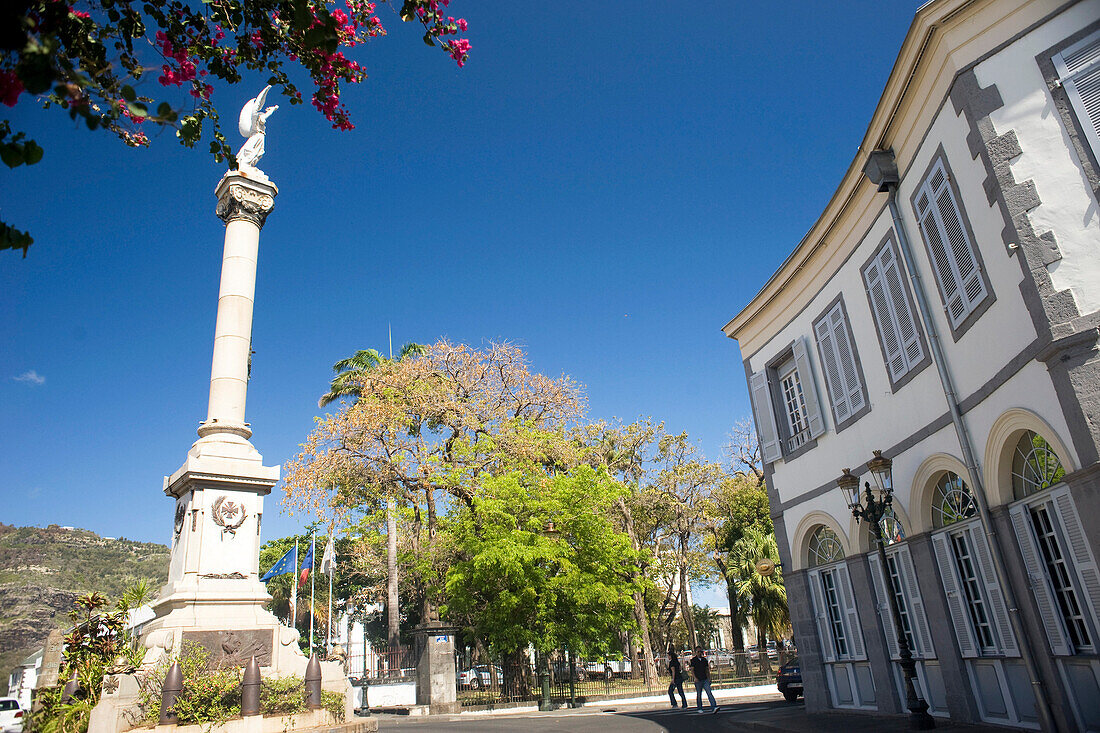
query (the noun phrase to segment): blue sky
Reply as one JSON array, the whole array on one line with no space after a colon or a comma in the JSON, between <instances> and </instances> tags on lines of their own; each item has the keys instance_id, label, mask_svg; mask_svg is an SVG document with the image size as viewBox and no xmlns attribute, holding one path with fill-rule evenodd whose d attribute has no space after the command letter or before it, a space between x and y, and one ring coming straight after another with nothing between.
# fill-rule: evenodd
<instances>
[{"instance_id":1,"label":"blue sky","mask_svg":"<svg viewBox=\"0 0 1100 733\"><path fill-rule=\"evenodd\" d=\"M751 414L740 353L719 330L755 293L813 224L855 154L918 2L663 3L593 6L453 0L452 11L470 22L471 60L464 69L420 42L416 29L380 7L390 35L360 50L371 78L345 94L358 128L337 133L311 107L283 105L269 122L267 154L260 165L281 190L261 238L254 332L254 365L247 410L255 444L269 465L288 461L310 429L333 362L361 347L385 348L388 323L396 343L447 338L473 344L506 338L526 346L536 371L569 375L587 387L591 418L652 416L690 434L707 456L717 458L732 422ZM107 134L87 132L58 111L40 111L26 99L5 114L47 150L43 162L30 168L0 169L0 215L37 238L27 258L0 252L0 497L0 521L16 525L74 524L107 535L168 543L173 505L161 492L162 477L180 466L206 408L223 227L214 214L213 189L223 170L200 150L185 150L167 132L145 150L129 150ZM214 92L227 120L263 85L257 82ZM267 501L264 539L293 532L299 521L276 514L278 488Z\"/></svg>"}]
</instances>

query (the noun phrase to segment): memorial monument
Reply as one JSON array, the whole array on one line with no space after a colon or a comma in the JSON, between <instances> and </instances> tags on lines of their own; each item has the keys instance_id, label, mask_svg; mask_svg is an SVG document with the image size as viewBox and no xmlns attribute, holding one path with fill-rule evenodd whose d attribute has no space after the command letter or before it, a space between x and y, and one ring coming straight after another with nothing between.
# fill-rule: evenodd
<instances>
[{"instance_id":1,"label":"memorial monument","mask_svg":"<svg viewBox=\"0 0 1100 733\"><path fill-rule=\"evenodd\" d=\"M207 416L197 429L198 436L181 467L164 479L163 491L176 502L168 579L153 607L156 617L143 627L143 642L149 650L145 663L154 663L165 654L176 652L188 641L204 645L216 660L242 668L254 655L266 674L303 676L307 661L297 645L299 632L285 626L264 606L271 599L259 577L258 563L264 498L279 480L279 466L266 466L250 440L253 430L245 419L259 235L279 193L276 186L256 165L265 151L266 121L279 107L264 107L269 86L241 109L239 132L247 139L237 156L238 168L227 172L215 187L216 213L226 224L214 341ZM324 665L325 689L345 691L344 670L334 663Z\"/></svg>"}]
</instances>

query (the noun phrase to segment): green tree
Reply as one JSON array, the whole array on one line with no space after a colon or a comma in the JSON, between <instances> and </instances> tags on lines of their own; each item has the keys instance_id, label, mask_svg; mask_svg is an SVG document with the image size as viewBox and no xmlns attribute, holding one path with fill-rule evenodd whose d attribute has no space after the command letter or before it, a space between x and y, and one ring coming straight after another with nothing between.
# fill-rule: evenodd
<instances>
[{"instance_id":1,"label":"green tree","mask_svg":"<svg viewBox=\"0 0 1100 733\"><path fill-rule=\"evenodd\" d=\"M442 612L469 620L475 634L510 661L520 661L529 645L544 655L554 649L568 648L583 656L611 652L620 631L634 629L633 600L636 567L642 556L609 517L624 488L602 471L585 466L552 476L534 467L500 476L486 476L471 506L464 508L447 527L455 552L446 576L447 602ZM520 684L509 678L511 664L506 669L506 686Z\"/></svg>"},{"instance_id":2,"label":"green tree","mask_svg":"<svg viewBox=\"0 0 1100 733\"><path fill-rule=\"evenodd\" d=\"M778 565L780 561L775 535L751 528L735 543L731 553L733 572L738 576L737 591L741 597L748 599L750 611L757 633L757 646L762 673L770 672L770 661L766 652L768 634L777 639L790 624L790 619L786 592ZM762 575L756 566L763 560L769 560L776 566L770 575Z\"/></svg>"},{"instance_id":3,"label":"green tree","mask_svg":"<svg viewBox=\"0 0 1100 733\"><path fill-rule=\"evenodd\" d=\"M130 146L147 146L150 140L142 128L172 128L182 144L191 147L206 139L215 158L236 167L236 159L221 129L219 111L214 102L215 84L237 85L250 73L261 74L293 104L304 103L290 72L307 74L315 88L310 102L337 129L353 128L348 111L341 101L341 85L359 83L367 76L353 49L386 33L371 1L354 0L337 4L334 0L171 0L141 4L130 0L11 0L0 4L0 101L7 105L40 103L63 110L74 120L80 119L90 130L108 130ZM467 24L447 15L447 4L431 0L403 0L399 17L423 24L425 43L441 48L462 67L468 56L469 42L456 36ZM44 154L39 146L5 121L0 124L0 160L10 167L37 163ZM33 241L28 233L0 224L0 248L27 249Z\"/></svg>"}]
</instances>

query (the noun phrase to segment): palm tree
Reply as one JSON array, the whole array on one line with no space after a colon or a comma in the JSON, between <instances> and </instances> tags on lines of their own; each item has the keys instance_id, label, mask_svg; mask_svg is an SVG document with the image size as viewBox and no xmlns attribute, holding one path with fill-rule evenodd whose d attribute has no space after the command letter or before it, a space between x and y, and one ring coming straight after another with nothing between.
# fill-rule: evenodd
<instances>
[{"instance_id":1,"label":"palm tree","mask_svg":"<svg viewBox=\"0 0 1100 733\"><path fill-rule=\"evenodd\" d=\"M358 351L350 357L341 360L332 365L335 375L331 381L329 391L319 399L318 406L322 408L339 398L348 396L358 400L364 376L373 370L385 364L424 354L427 349L425 345L409 342L402 346L396 359L393 358L391 341L390 358L383 357L379 351L372 348ZM388 644L391 650L391 658L399 645L400 623L397 565L397 529L395 500L388 496L386 506L387 546L387 627Z\"/></svg>"},{"instance_id":2,"label":"palm tree","mask_svg":"<svg viewBox=\"0 0 1100 733\"><path fill-rule=\"evenodd\" d=\"M767 638L769 634L776 639L786 628L790 622L786 591L778 568L779 560L777 543L774 533L766 533L754 528L748 530L734 545L730 554L734 572L738 578L737 585L738 594L749 601L751 615L757 630L757 644L761 673L769 673L771 668L767 653ZM761 560L769 560L777 567L770 575L763 575L756 569Z\"/></svg>"},{"instance_id":3,"label":"palm tree","mask_svg":"<svg viewBox=\"0 0 1100 733\"><path fill-rule=\"evenodd\" d=\"M409 342L402 346L395 360L392 355L388 359L375 349L359 350L350 357L341 360L332 365L335 375L331 381L329 390L319 399L318 406L322 408L341 397L347 396L358 397L362 376L385 363L392 361L401 361L409 357L422 355L426 350L426 345Z\"/></svg>"}]
</instances>

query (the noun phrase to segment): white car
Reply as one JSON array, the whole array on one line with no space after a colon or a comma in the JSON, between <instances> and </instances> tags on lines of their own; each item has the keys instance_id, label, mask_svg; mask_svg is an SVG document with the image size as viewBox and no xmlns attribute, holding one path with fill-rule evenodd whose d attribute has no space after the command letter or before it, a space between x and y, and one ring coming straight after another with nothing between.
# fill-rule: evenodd
<instances>
[{"instance_id":1,"label":"white car","mask_svg":"<svg viewBox=\"0 0 1100 733\"><path fill-rule=\"evenodd\" d=\"M492 677L489 665L477 665L476 667L459 672L457 676L457 683L460 689L470 689L479 690L491 687ZM503 676L503 670L498 666L495 667L496 678L499 683Z\"/></svg>"},{"instance_id":2,"label":"white car","mask_svg":"<svg viewBox=\"0 0 1100 733\"><path fill-rule=\"evenodd\" d=\"M0 698L0 732L5 733L20 733L23 729L23 720L24 712L21 708L19 702L16 698L8 697Z\"/></svg>"}]
</instances>

